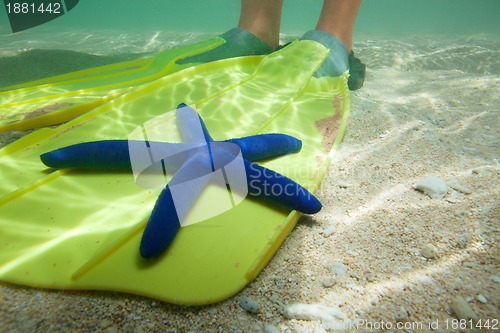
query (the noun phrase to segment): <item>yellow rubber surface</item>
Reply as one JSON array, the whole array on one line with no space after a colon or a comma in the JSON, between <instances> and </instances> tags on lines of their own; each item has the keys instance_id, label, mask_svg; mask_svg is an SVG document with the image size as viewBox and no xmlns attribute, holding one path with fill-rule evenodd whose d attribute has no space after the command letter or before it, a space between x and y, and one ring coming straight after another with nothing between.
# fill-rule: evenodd
<instances>
[{"instance_id":1,"label":"yellow rubber surface","mask_svg":"<svg viewBox=\"0 0 500 333\"><path fill-rule=\"evenodd\" d=\"M139 85L152 81L190 66L192 64L178 65L176 61L211 49L224 43L223 39L217 37L199 43L161 52L151 58L133 60L79 71L4 88L0 92L0 132L15 130L25 130L63 123L95 108L100 105L117 97Z\"/></svg>"}]
</instances>

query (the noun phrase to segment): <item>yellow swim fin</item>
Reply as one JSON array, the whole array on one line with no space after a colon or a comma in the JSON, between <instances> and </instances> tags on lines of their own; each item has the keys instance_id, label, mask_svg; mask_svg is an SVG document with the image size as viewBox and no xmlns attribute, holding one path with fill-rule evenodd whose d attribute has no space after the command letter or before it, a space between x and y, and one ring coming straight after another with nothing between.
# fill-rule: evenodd
<instances>
[{"instance_id":1,"label":"yellow swim fin","mask_svg":"<svg viewBox=\"0 0 500 333\"><path fill-rule=\"evenodd\" d=\"M70 120L124 93L131 88L152 81L190 66L193 64L178 65L175 61L205 52L224 43L224 39L217 37L194 44L160 52L153 57L122 62L83 70L7 87L0 90L0 132L15 130L25 130L59 124Z\"/></svg>"},{"instance_id":2,"label":"yellow swim fin","mask_svg":"<svg viewBox=\"0 0 500 333\"><path fill-rule=\"evenodd\" d=\"M256 277L278 249L300 217L299 213L248 197L227 211L198 223L182 227L167 252L153 263L138 255L141 235L160 190L143 189L136 184L131 173L98 170L54 170L46 167L40 160L39 155L60 147L87 141L115 139L127 139L134 130L153 119L161 118L159 125L148 132L148 140L180 142L173 110L182 102L196 106L214 139L220 140L262 133L286 133L303 141L300 153L265 161L262 165L295 180L312 192L316 191L329 166L332 153L343 137L350 108L346 76L331 78L316 78L312 75L329 53L321 44L311 41L297 41L282 49L267 56L252 56L217 61L188 68L135 88L59 127L41 129L0 150L0 170L3 179L0 183L0 281L46 288L108 290L138 294L177 304L199 305L217 302L234 295ZM227 192L226 188L208 187L197 200L190 213L203 215L203 205L216 193Z\"/></svg>"}]
</instances>

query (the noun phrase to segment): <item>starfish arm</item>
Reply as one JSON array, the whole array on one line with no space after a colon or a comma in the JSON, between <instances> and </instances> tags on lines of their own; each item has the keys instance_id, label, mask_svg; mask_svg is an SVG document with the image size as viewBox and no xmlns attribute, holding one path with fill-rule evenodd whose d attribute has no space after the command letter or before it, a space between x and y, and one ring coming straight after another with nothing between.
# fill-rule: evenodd
<instances>
[{"instance_id":1,"label":"starfish arm","mask_svg":"<svg viewBox=\"0 0 500 333\"><path fill-rule=\"evenodd\" d=\"M180 228L180 222L176 212L170 188L168 185L162 190L157 200L141 239L140 248L140 253L143 258L150 259L157 257L164 253L173 241Z\"/></svg>"},{"instance_id":2,"label":"starfish arm","mask_svg":"<svg viewBox=\"0 0 500 333\"><path fill-rule=\"evenodd\" d=\"M247 177L249 195L260 197L271 202L308 214L314 214L321 210L322 206L318 199L306 189L292 180L280 174L251 162L244 160Z\"/></svg>"},{"instance_id":3,"label":"starfish arm","mask_svg":"<svg viewBox=\"0 0 500 333\"><path fill-rule=\"evenodd\" d=\"M171 244L190 209L209 181L211 177L204 177L212 172L211 162L207 154L198 154L187 161L172 178L168 184L162 191L156 202L143 234L140 246L140 250L141 256L147 259L156 258L163 254Z\"/></svg>"},{"instance_id":4,"label":"starfish arm","mask_svg":"<svg viewBox=\"0 0 500 333\"><path fill-rule=\"evenodd\" d=\"M77 144L57 149L40 155L41 160L46 166L59 169L66 168L93 168L116 169L131 170L134 163L139 164L145 169L162 160L164 161L165 171L169 174L175 173L190 157L207 150L206 146L202 146L186 143L150 142L131 140L104 140Z\"/></svg>"},{"instance_id":5,"label":"starfish arm","mask_svg":"<svg viewBox=\"0 0 500 333\"><path fill-rule=\"evenodd\" d=\"M203 120L196 110L190 107L184 103L178 105L176 113L177 124L184 142L199 142L204 143L213 141L213 140L209 133Z\"/></svg>"},{"instance_id":6,"label":"starfish arm","mask_svg":"<svg viewBox=\"0 0 500 333\"><path fill-rule=\"evenodd\" d=\"M127 140L106 140L100 141L83 143L60 148L40 155L41 161L47 166L55 168L90 167L95 167L121 169L131 170L131 165L128 142Z\"/></svg>"},{"instance_id":7,"label":"starfish arm","mask_svg":"<svg viewBox=\"0 0 500 333\"><path fill-rule=\"evenodd\" d=\"M244 158L250 161L254 161L274 157L291 153L296 153L300 151L302 146L301 140L291 136L283 134L262 134L227 140L224 142L230 142L236 144L240 147L243 157Z\"/></svg>"}]
</instances>

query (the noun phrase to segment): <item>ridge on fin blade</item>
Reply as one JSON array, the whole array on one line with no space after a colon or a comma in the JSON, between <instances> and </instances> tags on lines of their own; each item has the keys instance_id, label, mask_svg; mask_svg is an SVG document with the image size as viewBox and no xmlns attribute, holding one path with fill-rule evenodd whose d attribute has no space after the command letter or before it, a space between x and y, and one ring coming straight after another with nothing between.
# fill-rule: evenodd
<instances>
[{"instance_id":1,"label":"ridge on fin blade","mask_svg":"<svg viewBox=\"0 0 500 333\"><path fill-rule=\"evenodd\" d=\"M221 301L235 294L247 285L265 266L293 228L300 216L296 211L266 204L248 197L221 214L204 219L204 208L215 203L210 198L227 196L227 189L210 186L202 192L186 219L204 221L181 227L169 250L152 265L141 257L138 250L142 231L158 196L160 189L145 189L138 186L130 172L72 169L62 172L45 167L38 156L54 149L87 141L122 139L144 140L144 132L150 141L179 142L181 138L177 130L174 110L182 100L188 105L196 104L215 141L264 133L285 133L303 141L300 153L267 160L261 164L301 184L311 192L315 192L328 169L334 149L341 141L350 109L346 77L316 78L312 75L328 54L328 50L318 43L310 41L298 41L270 55L235 58L194 66L139 86L61 126L39 133L35 132L0 151L0 171L4 178L0 185L0 281L46 288L108 290L138 294L176 304L201 305ZM129 137L135 130L140 137ZM148 124L151 120L159 118L160 122Z\"/></svg>"},{"instance_id":2,"label":"ridge on fin blade","mask_svg":"<svg viewBox=\"0 0 500 333\"><path fill-rule=\"evenodd\" d=\"M39 127L61 124L74 118L125 93L136 86L155 80L193 65L193 64L180 65L176 63L178 60L210 50L224 43L223 39L217 37L201 42L161 52L150 58L127 61L83 70L7 87L0 90L0 132L15 130L27 130Z\"/></svg>"}]
</instances>

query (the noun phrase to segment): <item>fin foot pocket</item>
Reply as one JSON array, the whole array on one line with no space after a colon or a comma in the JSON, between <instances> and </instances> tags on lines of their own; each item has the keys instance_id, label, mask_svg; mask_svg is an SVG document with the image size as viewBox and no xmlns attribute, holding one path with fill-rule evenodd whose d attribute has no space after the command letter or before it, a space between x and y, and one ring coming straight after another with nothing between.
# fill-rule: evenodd
<instances>
[{"instance_id":1,"label":"fin foot pocket","mask_svg":"<svg viewBox=\"0 0 500 333\"><path fill-rule=\"evenodd\" d=\"M365 78L366 72L366 65L359 59L354 56L354 50L349 55L349 70L350 74L348 80L348 86L350 90L354 91L359 89L363 86Z\"/></svg>"},{"instance_id":2,"label":"fin foot pocket","mask_svg":"<svg viewBox=\"0 0 500 333\"><path fill-rule=\"evenodd\" d=\"M211 50L201 54L185 58L177 61L177 64L200 63L205 63L218 60L251 55L263 55L271 53L272 49L265 43L256 36L251 33L250 32L240 28L234 28L226 32L219 36L225 40L226 40L226 43Z\"/></svg>"}]
</instances>

